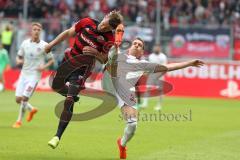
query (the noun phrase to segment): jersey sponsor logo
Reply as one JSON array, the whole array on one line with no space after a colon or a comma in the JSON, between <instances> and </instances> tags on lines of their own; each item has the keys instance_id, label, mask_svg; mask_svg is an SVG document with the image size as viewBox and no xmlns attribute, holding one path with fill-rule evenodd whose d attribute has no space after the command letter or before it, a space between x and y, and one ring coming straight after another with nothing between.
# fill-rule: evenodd
<instances>
[{"instance_id":1,"label":"jersey sponsor logo","mask_svg":"<svg viewBox=\"0 0 240 160\"><path fill-rule=\"evenodd\" d=\"M90 40L81 33L81 35L80 35L82 39L92 47L96 49L97 49L97 46Z\"/></svg>"},{"instance_id":2,"label":"jersey sponsor logo","mask_svg":"<svg viewBox=\"0 0 240 160\"><path fill-rule=\"evenodd\" d=\"M137 71L133 72L129 72L126 74L126 78L127 80L130 79L138 78L142 76L144 72L145 71Z\"/></svg>"}]
</instances>

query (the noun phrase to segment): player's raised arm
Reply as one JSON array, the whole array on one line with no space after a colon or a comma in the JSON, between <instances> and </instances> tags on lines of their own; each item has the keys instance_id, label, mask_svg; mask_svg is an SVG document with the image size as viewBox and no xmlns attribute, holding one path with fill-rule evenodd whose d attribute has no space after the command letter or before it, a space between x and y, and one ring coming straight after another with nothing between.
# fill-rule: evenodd
<instances>
[{"instance_id":1,"label":"player's raised arm","mask_svg":"<svg viewBox=\"0 0 240 160\"><path fill-rule=\"evenodd\" d=\"M200 60L193 60L189 61L176 63L171 63L166 65L166 66L168 69L168 71L171 71L181 69L192 66L193 67L200 67L204 65L204 62Z\"/></svg>"},{"instance_id":2,"label":"player's raised arm","mask_svg":"<svg viewBox=\"0 0 240 160\"><path fill-rule=\"evenodd\" d=\"M168 70L168 68L164 65L157 64L157 66L155 68L154 73L159 72L167 72Z\"/></svg>"},{"instance_id":3,"label":"player's raised arm","mask_svg":"<svg viewBox=\"0 0 240 160\"><path fill-rule=\"evenodd\" d=\"M49 53L54 46L65 40L70 37L74 36L76 34L75 29L75 25L70 28L66 30L61 33L52 41L47 45L45 47L45 52L48 53Z\"/></svg>"}]
</instances>

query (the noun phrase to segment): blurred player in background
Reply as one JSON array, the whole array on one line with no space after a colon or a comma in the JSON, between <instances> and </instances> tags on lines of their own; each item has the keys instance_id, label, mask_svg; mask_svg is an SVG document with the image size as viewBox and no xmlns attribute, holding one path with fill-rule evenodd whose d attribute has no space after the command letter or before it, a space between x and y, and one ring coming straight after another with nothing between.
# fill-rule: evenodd
<instances>
[{"instance_id":1,"label":"blurred player in background","mask_svg":"<svg viewBox=\"0 0 240 160\"><path fill-rule=\"evenodd\" d=\"M0 45L0 92L4 90L4 79L3 75L4 71L8 70L9 68L10 70L9 59L9 58L7 50L3 48L3 46L1 42Z\"/></svg>"},{"instance_id":2,"label":"blurred player in background","mask_svg":"<svg viewBox=\"0 0 240 160\"><path fill-rule=\"evenodd\" d=\"M135 87L140 77L145 73L166 73L167 71L171 71L180 69L192 66L195 67L199 67L203 65L203 62L199 60L186 61L186 62L168 64L162 65L155 63L151 63L141 59L144 52L144 42L141 38L137 38L133 41L131 46L125 54L118 54L118 50L115 46L111 48L109 55L111 55L111 58L109 58L109 63L107 67L112 79L112 81L115 91L115 96L117 97L119 105L121 108L122 115L124 120L126 121L126 125L123 136L117 140L117 142L119 149L119 155L121 159L126 159L127 155L126 150L126 146L133 136L136 130L137 124L137 116L138 114L135 95L135 91L130 89Z\"/></svg>"},{"instance_id":3,"label":"blurred player in background","mask_svg":"<svg viewBox=\"0 0 240 160\"><path fill-rule=\"evenodd\" d=\"M164 78L162 73L153 73L155 74L150 74L147 79L147 85L150 86L154 86L159 87L159 89L161 93L159 97L158 98L157 104L154 108L156 111L161 110L162 106L161 106L163 94L163 88L162 84L163 78ZM161 46L157 44L157 45L154 46L153 53L150 54L148 58L148 60L150 63L154 63L162 65L166 65L167 63L167 56L163 53L161 51ZM143 97L143 103L139 106L143 108L144 108L148 106L148 92L146 92L145 95L144 99Z\"/></svg>"},{"instance_id":4,"label":"blurred player in background","mask_svg":"<svg viewBox=\"0 0 240 160\"><path fill-rule=\"evenodd\" d=\"M0 36L1 38L1 42L3 46L8 52L9 55L10 53L10 51L13 40L13 31L11 26L10 24L6 26L5 30L2 31Z\"/></svg>"},{"instance_id":5,"label":"blurred player in background","mask_svg":"<svg viewBox=\"0 0 240 160\"><path fill-rule=\"evenodd\" d=\"M78 94L84 87L85 80L90 76L95 63L97 57L103 64L107 61L108 53L111 46L114 45L114 31L118 25L122 23L122 15L117 11L112 11L104 17L104 19L100 22L91 18L84 18L80 20L70 28L64 31L60 34L52 41L46 46L45 51L48 52L55 46L61 42L71 37L75 36L74 46L69 49L65 50L65 56L61 64L58 68L56 73L53 79L52 86L53 89L62 95L66 97L64 105L64 109L61 115L57 131L55 135L47 144L54 149L58 146L59 142L64 131L72 117L73 108L75 103L79 100ZM89 55L83 55L83 50L87 53L93 53L96 57ZM105 58L99 59L100 55ZM66 82L70 82L67 87Z\"/></svg>"},{"instance_id":6,"label":"blurred player in background","mask_svg":"<svg viewBox=\"0 0 240 160\"><path fill-rule=\"evenodd\" d=\"M31 97L41 77L41 72L46 69L54 63L53 56L50 52L48 56L44 50L44 49L47 44L48 43L40 39L40 34L42 29L42 25L39 23L32 23L31 30L31 38L23 41L17 54L16 60L16 64L19 65L23 65L22 68L21 73L19 77L16 89L16 102L21 105L20 106L19 114L17 120L13 125L13 128L17 128L21 127L22 123L22 119L27 109L29 111L29 115L27 117L27 121L30 122L35 114L39 111L35 108L28 102L30 97ZM47 57L47 63L44 62Z\"/></svg>"}]
</instances>

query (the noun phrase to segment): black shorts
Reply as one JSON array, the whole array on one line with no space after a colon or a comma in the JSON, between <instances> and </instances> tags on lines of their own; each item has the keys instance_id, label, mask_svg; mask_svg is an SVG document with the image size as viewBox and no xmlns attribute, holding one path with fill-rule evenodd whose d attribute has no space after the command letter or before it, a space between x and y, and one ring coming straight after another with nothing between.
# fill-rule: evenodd
<instances>
[{"instance_id":1,"label":"black shorts","mask_svg":"<svg viewBox=\"0 0 240 160\"><path fill-rule=\"evenodd\" d=\"M65 56L63 60L59 66L53 78L52 87L54 90L58 90L64 87L66 83L67 82L68 82L81 85L83 87L86 80L91 74L91 72L95 64L95 58L83 55L78 55L74 57L69 57L65 52ZM67 50L66 52L68 53L71 51Z\"/></svg>"}]
</instances>

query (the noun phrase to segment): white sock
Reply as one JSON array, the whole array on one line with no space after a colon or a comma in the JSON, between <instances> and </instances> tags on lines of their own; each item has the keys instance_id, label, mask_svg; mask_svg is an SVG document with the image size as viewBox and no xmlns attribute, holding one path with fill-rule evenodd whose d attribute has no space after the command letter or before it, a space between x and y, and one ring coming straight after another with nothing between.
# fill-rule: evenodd
<instances>
[{"instance_id":1,"label":"white sock","mask_svg":"<svg viewBox=\"0 0 240 160\"><path fill-rule=\"evenodd\" d=\"M131 118L127 120L127 123L126 128L125 128L123 137L121 139L121 144L124 148L126 146L127 142L129 142L134 135L137 125L137 118Z\"/></svg>"},{"instance_id":2,"label":"white sock","mask_svg":"<svg viewBox=\"0 0 240 160\"><path fill-rule=\"evenodd\" d=\"M161 109L162 107L161 102L162 104L162 96L158 97L160 98L157 103L155 107L156 108Z\"/></svg>"},{"instance_id":3,"label":"white sock","mask_svg":"<svg viewBox=\"0 0 240 160\"><path fill-rule=\"evenodd\" d=\"M22 121L22 119L24 116L26 109L26 103L28 102L23 102L22 100L20 107L19 113L17 121L20 122Z\"/></svg>"},{"instance_id":4,"label":"white sock","mask_svg":"<svg viewBox=\"0 0 240 160\"><path fill-rule=\"evenodd\" d=\"M26 108L29 110L27 111L32 111L33 107L30 103L26 102Z\"/></svg>"},{"instance_id":5,"label":"white sock","mask_svg":"<svg viewBox=\"0 0 240 160\"><path fill-rule=\"evenodd\" d=\"M148 103L148 98L144 97L143 100L142 106L147 107Z\"/></svg>"}]
</instances>

